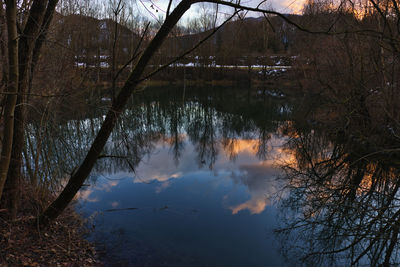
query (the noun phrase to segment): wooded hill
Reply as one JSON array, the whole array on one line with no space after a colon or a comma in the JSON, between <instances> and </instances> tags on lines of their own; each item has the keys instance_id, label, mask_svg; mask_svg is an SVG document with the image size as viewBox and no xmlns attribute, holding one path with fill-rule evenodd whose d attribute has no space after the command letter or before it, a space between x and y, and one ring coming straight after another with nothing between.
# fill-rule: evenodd
<instances>
[{"instance_id":1,"label":"wooded hill","mask_svg":"<svg viewBox=\"0 0 400 267\"><path fill-rule=\"evenodd\" d=\"M48 46L58 45L68 50L69 62L81 67L111 67L114 55L116 65L123 65L129 60L143 37L142 46L150 40L156 26L150 25L148 31L143 35L146 27L145 23L132 25L123 25L115 22L110 19L97 19L89 16L77 15L62 16L58 13L53 21L52 32ZM278 54L286 54L291 52L295 44L295 28L277 17L236 19L227 23L223 26L197 49L185 58L190 60L195 58L203 64L209 64L213 61L217 61L217 64L237 64L241 65L252 64L273 64L264 58L263 62L258 62L262 57ZM212 33L213 29L206 29L193 34L193 29L186 28L181 26L174 29L154 58L153 62L165 63L180 55L194 46ZM292 19L297 15L286 15ZM181 62L189 62L182 58Z\"/></svg>"}]
</instances>

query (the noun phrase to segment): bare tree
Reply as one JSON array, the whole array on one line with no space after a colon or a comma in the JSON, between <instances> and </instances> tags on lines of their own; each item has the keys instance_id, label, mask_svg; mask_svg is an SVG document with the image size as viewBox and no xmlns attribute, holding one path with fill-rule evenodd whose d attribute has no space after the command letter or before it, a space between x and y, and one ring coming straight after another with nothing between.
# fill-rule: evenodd
<instances>
[{"instance_id":1,"label":"bare tree","mask_svg":"<svg viewBox=\"0 0 400 267\"><path fill-rule=\"evenodd\" d=\"M265 10L257 8L252 8L229 2L214 0L216 1L204 1L182 0L175 8L165 19L157 33L142 54L135 67L132 71L124 85L114 100L98 133L80 167L73 173L64 189L58 197L38 218L40 224L45 225L58 216L67 206L79 190L91 171L95 163L106 143L123 109L129 98L136 89L136 86L143 80L142 76L147 65L154 54L185 12L194 4L200 2L211 2L217 4L227 5L239 9L247 9L267 13L280 14L277 12ZM281 16L286 19L283 15Z\"/></svg>"},{"instance_id":2,"label":"bare tree","mask_svg":"<svg viewBox=\"0 0 400 267\"><path fill-rule=\"evenodd\" d=\"M0 162L0 199L1 197L6 180L12 153L13 136L14 126L14 112L17 99L18 83L18 45L17 22L17 12L16 1L11 0L6 2L6 14L8 38L8 46L9 72L8 83L5 92L10 94L6 96L4 115L4 129Z\"/></svg>"},{"instance_id":3,"label":"bare tree","mask_svg":"<svg viewBox=\"0 0 400 267\"><path fill-rule=\"evenodd\" d=\"M121 0L116 1L112 1L110 0L109 3L110 4L114 22L114 28L112 41L112 45L111 52L112 50L111 61L112 59L111 68L111 78L112 82L111 89L111 94L113 100L116 94L116 82L117 76L116 78L117 60L117 44L119 36L118 29L119 22L120 16L121 11L125 8L125 3Z\"/></svg>"},{"instance_id":4,"label":"bare tree","mask_svg":"<svg viewBox=\"0 0 400 267\"><path fill-rule=\"evenodd\" d=\"M398 221L400 214L398 193L400 184L397 178L399 173L395 162L387 159L379 153L371 153L359 142L351 140L351 136L336 136L331 134L333 125L326 123L315 131L300 128L295 125L289 125L288 133L291 137L286 144L286 150L293 160L286 163L283 167L285 171L281 177L286 185L286 197L282 202L284 225L277 231L284 242L284 250L289 258L295 258L305 264L313 264L335 266L357 266L361 265L376 266L392 266L400 264L397 255L400 248L398 244L399 225ZM381 142L388 142L383 136Z\"/></svg>"},{"instance_id":5,"label":"bare tree","mask_svg":"<svg viewBox=\"0 0 400 267\"><path fill-rule=\"evenodd\" d=\"M163 42L185 12L194 4L203 2L227 6L233 8L237 11L246 10L274 15L284 20L287 24L305 32L329 36L333 33L336 37L340 34L348 34L349 30L336 27L335 23L326 25L330 28L310 30L291 20L285 15L275 11L263 9L259 7L250 7L234 2L215 0L182 0L170 14L170 2L166 18L152 40L141 54L123 87L115 97L103 123L85 158L78 169L72 175L67 185L58 197L38 218L41 223L45 224L59 215L73 198L89 175L128 100L136 90L136 86L159 70L154 71L149 74L145 74L146 67ZM19 40L18 50L19 54L18 71L18 89L17 108L15 112L15 122L13 134L12 159L8 173L8 180L12 183L18 180L22 164L21 156L23 149L25 113L24 107L28 85L29 76L34 74L30 72L35 50L40 52L40 46L39 37L42 32L46 33L46 22L52 18L45 14L53 14L55 6L56 0L43 1L33 0L27 18L21 25L22 34ZM383 31L382 37L386 44L396 47L396 43L391 42L388 36L395 37ZM375 35L377 31L371 32L367 30L359 32ZM162 66L161 69L176 61L179 57ZM207 37L211 36L217 31L213 29ZM69 1L73 8L77 1ZM120 7L117 6L116 14L120 13ZM394 24L386 19L387 25ZM380 8L374 8L379 11L375 15L379 15ZM196 48L205 41L200 41ZM38 50L34 47L39 44ZM396 7L391 10L396 11ZM212 24L216 24L214 19ZM189 54L185 52L183 56ZM116 40L113 45L116 46Z\"/></svg>"},{"instance_id":6,"label":"bare tree","mask_svg":"<svg viewBox=\"0 0 400 267\"><path fill-rule=\"evenodd\" d=\"M1 72L0 90L2 90L5 85L6 87L8 75L8 69L7 48L7 40L6 31L7 33L6 27L7 29L5 13L3 4L1 4L0 7L0 31L1 29L0 38L0 56L2 64L1 70L2 74Z\"/></svg>"},{"instance_id":7,"label":"bare tree","mask_svg":"<svg viewBox=\"0 0 400 267\"><path fill-rule=\"evenodd\" d=\"M16 7L15 1L6 2L6 8L11 8L10 13L8 13L7 20L8 29L13 33L14 27L22 29L17 43L15 38L8 44L11 49L18 48L18 53L13 52L10 54L11 60L17 58L18 62L15 66L14 61L10 61L9 81L14 84L12 81L17 77L19 81L17 85L12 85L11 89L14 95L10 97L10 101L8 113L10 126L13 122L13 130L8 129L7 134L12 134L13 138L4 138L8 142L12 140L11 154L9 164L1 163L5 166L1 168L2 174L7 169L7 190L10 195L3 200L7 200L11 216L15 218L18 193L18 182L20 178L22 165L22 153L24 145L25 106L27 89L28 89L30 72L32 64L32 60L37 61L39 53L58 0L50 0L48 1L32 1L30 6L29 13L26 20L22 20L23 24L20 24L13 14ZM3 155L2 160L7 161L8 146L3 146L2 151ZM18 68L18 74L16 77L14 68ZM0 196L3 192L3 185L0 189ZM0 180L4 186L4 178L2 177ZM16 103L12 105L16 96ZM14 108L14 117L11 116ZM17 87L17 92L14 91Z\"/></svg>"}]
</instances>

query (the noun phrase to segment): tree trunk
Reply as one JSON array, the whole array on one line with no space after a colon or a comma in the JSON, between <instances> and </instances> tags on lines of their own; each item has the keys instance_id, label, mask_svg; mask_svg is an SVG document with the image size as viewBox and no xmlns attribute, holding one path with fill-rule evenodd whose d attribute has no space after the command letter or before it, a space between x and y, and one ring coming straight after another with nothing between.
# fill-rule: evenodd
<instances>
[{"instance_id":1,"label":"tree trunk","mask_svg":"<svg viewBox=\"0 0 400 267\"><path fill-rule=\"evenodd\" d=\"M26 94L27 89L29 72L32 58L33 49L40 32L40 30L47 5L47 1L39 0L33 1L25 27L19 39L18 48L18 70L19 74L18 81L18 93L14 117L14 123L13 140L11 158L8 171L7 179L4 192L7 196L3 195L3 200L5 200L9 210L11 218L16 218L17 207L19 196L19 182L21 178L22 160L22 154L25 142L24 138L24 134Z\"/></svg>"},{"instance_id":2,"label":"tree trunk","mask_svg":"<svg viewBox=\"0 0 400 267\"><path fill-rule=\"evenodd\" d=\"M41 26L39 35L36 41L34 46L31 65L30 72L28 90L28 100L27 100L29 103L29 94L31 91L33 76L36 65L39 59L41 49L45 40L46 40L48 32L55 10L57 4L59 0L49 0L42 24Z\"/></svg>"},{"instance_id":3,"label":"tree trunk","mask_svg":"<svg viewBox=\"0 0 400 267\"><path fill-rule=\"evenodd\" d=\"M38 220L41 226L47 225L50 221L56 218L67 206L72 200L83 184L86 179L89 175L93 167L104 147L125 105L135 89L144 70L151 58L160 46L169 33L183 15L195 1L189 0L182 0L175 9L166 19L161 27L140 58L136 66L132 72L119 93L113 102L112 106L109 110L103 123L91 147L84 160L76 172L72 175L64 189L55 201L39 216Z\"/></svg>"},{"instance_id":4,"label":"tree trunk","mask_svg":"<svg viewBox=\"0 0 400 267\"><path fill-rule=\"evenodd\" d=\"M16 0L6 0L6 15L8 35L8 48L9 72L8 85L5 90L8 94L6 95L4 115L4 130L0 162L0 200L2 195L10 163L13 142L14 120L14 115L17 98L19 72L18 71L18 39L16 15Z\"/></svg>"},{"instance_id":5,"label":"tree trunk","mask_svg":"<svg viewBox=\"0 0 400 267\"><path fill-rule=\"evenodd\" d=\"M0 90L4 87L2 86L7 86L8 72L8 67L7 58L6 54L7 54L6 38L5 33L7 32L6 27L6 21L3 6L4 5L0 4L0 54L2 65L2 75L0 83Z\"/></svg>"}]
</instances>

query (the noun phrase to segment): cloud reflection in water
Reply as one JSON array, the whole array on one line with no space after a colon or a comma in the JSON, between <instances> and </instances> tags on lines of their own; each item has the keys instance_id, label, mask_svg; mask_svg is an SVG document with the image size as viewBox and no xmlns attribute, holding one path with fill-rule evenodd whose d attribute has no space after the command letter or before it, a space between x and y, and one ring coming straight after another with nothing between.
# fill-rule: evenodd
<instances>
[{"instance_id":1,"label":"cloud reflection in water","mask_svg":"<svg viewBox=\"0 0 400 267\"><path fill-rule=\"evenodd\" d=\"M218 155L212 169L205 167L199 167L196 161L196 154L195 147L185 138L185 148L179 161L177 164L171 153L168 140L169 139L165 138L163 140L156 143L154 151L143 160L138 166L134 173L124 172L120 172L113 174L105 174L105 176L114 178L92 188L81 191L78 198L87 201L99 201L99 198L89 198L94 191L104 191L108 192L114 187L118 185L118 179L124 177L133 177L133 183L141 184L147 184L159 182L155 188L155 193L160 193L170 187L173 180L188 177L195 175L202 175L205 171L208 175L228 177L234 185L244 186L249 197L246 201L235 205L229 204L225 205L227 209L231 210L232 214L237 214L242 211L248 210L252 214L259 214L263 212L276 194L279 189L278 183L275 178L278 173L276 166L276 159L282 160L285 155L281 151L280 147L282 140L275 138L270 139L270 152L266 160L259 160L257 154L258 140L248 139L236 139L230 151L225 150L221 142L219 142L220 150L225 152ZM223 202L230 203L230 197L228 193ZM235 157L232 159L232 151L234 151ZM113 208L118 205L112 204Z\"/></svg>"}]
</instances>

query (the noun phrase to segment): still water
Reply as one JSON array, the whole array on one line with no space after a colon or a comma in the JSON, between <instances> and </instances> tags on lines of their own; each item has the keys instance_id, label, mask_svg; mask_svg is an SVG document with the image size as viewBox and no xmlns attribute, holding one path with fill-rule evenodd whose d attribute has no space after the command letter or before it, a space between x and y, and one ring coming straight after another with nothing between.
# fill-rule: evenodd
<instances>
[{"instance_id":1,"label":"still water","mask_svg":"<svg viewBox=\"0 0 400 267\"><path fill-rule=\"evenodd\" d=\"M284 266L274 243L273 229L276 225L276 210L271 203L277 189L276 174L272 161L259 161L254 153L254 143L241 140L244 144L239 144L237 157L233 163L221 150L212 168L198 166L195 148L188 140L184 139L185 148L182 152L182 159L176 164L171 153L169 145L164 142L158 142L149 156L140 163L134 173L125 172L99 175L95 184L81 192L81 199L85 213L94 217L95 230L89 238L102 246L105 262L152 266Z\"/></svg>"},{"instance_id":2,"label":"still water","mask_svg":"<svg viewBox=\"0 0 400 267\"><path fill-rule=\"evenodd\" d=\"M257 95L247 96L243 99L228 97L217 99L215 95L187 95L182 102L182 90L170 91L170 99L156 99L141 106L141 111L127 111L121 124L130 119L136 121L133 129L126 126L124 133L112 139L109 148L120 142L127 147L131 146L130 140L138 136L146 141L134 150L145 150L135 166L107 171L95 173L92 178L94 182L79 194L80 211L90 218L95 228L88 238L98 244L101 257L108 265L117 264L133 266L286 266L279 252L273 230L277 225L277 210L274 203L281 187L277 178L279 171L277 164L284 156L282 149L282 136L276 132L290 109L287 103L258 93L265 100L257 100ZM236 106L227 106L224 101L236 102ZM270 106L264 110L264 104ZM262 130L256 123L261 123ZM135 119L130 116L141 116Z\"/></svg>"},{"instance_id":3,"label":"still water","mask_svg":"<svg viewBox=\"0 0 400 267\"><path fill-rule=\"evenodd\" d=\"M95 242L100 258L109 266L397 266L399 259L400 200L399 161L398 149L386 150L385 154L376 152L380 145L397 147L398 140L391 136L380 135L371 142L360 127L351 133L349 123L344 126L331 120L334 109L322 100L307 96L291 97L277 90L236 88L211 88L150 88L135 96L115 129L86 185L77 196L77 208L88 220L88 225L93 228L87 239ZM104 111L109 103L101 102L93 104L94 111L79 119L68 119L47 128L46 133L50 138L30 138L27 148L41 146L47 160L37 160L44 177L67 177L81 161L104 117ZM33 134L44 134L36 124L31 124L29 130ZM350 123L357 123L356 117Z\"/></svg>"}]
</instances>

